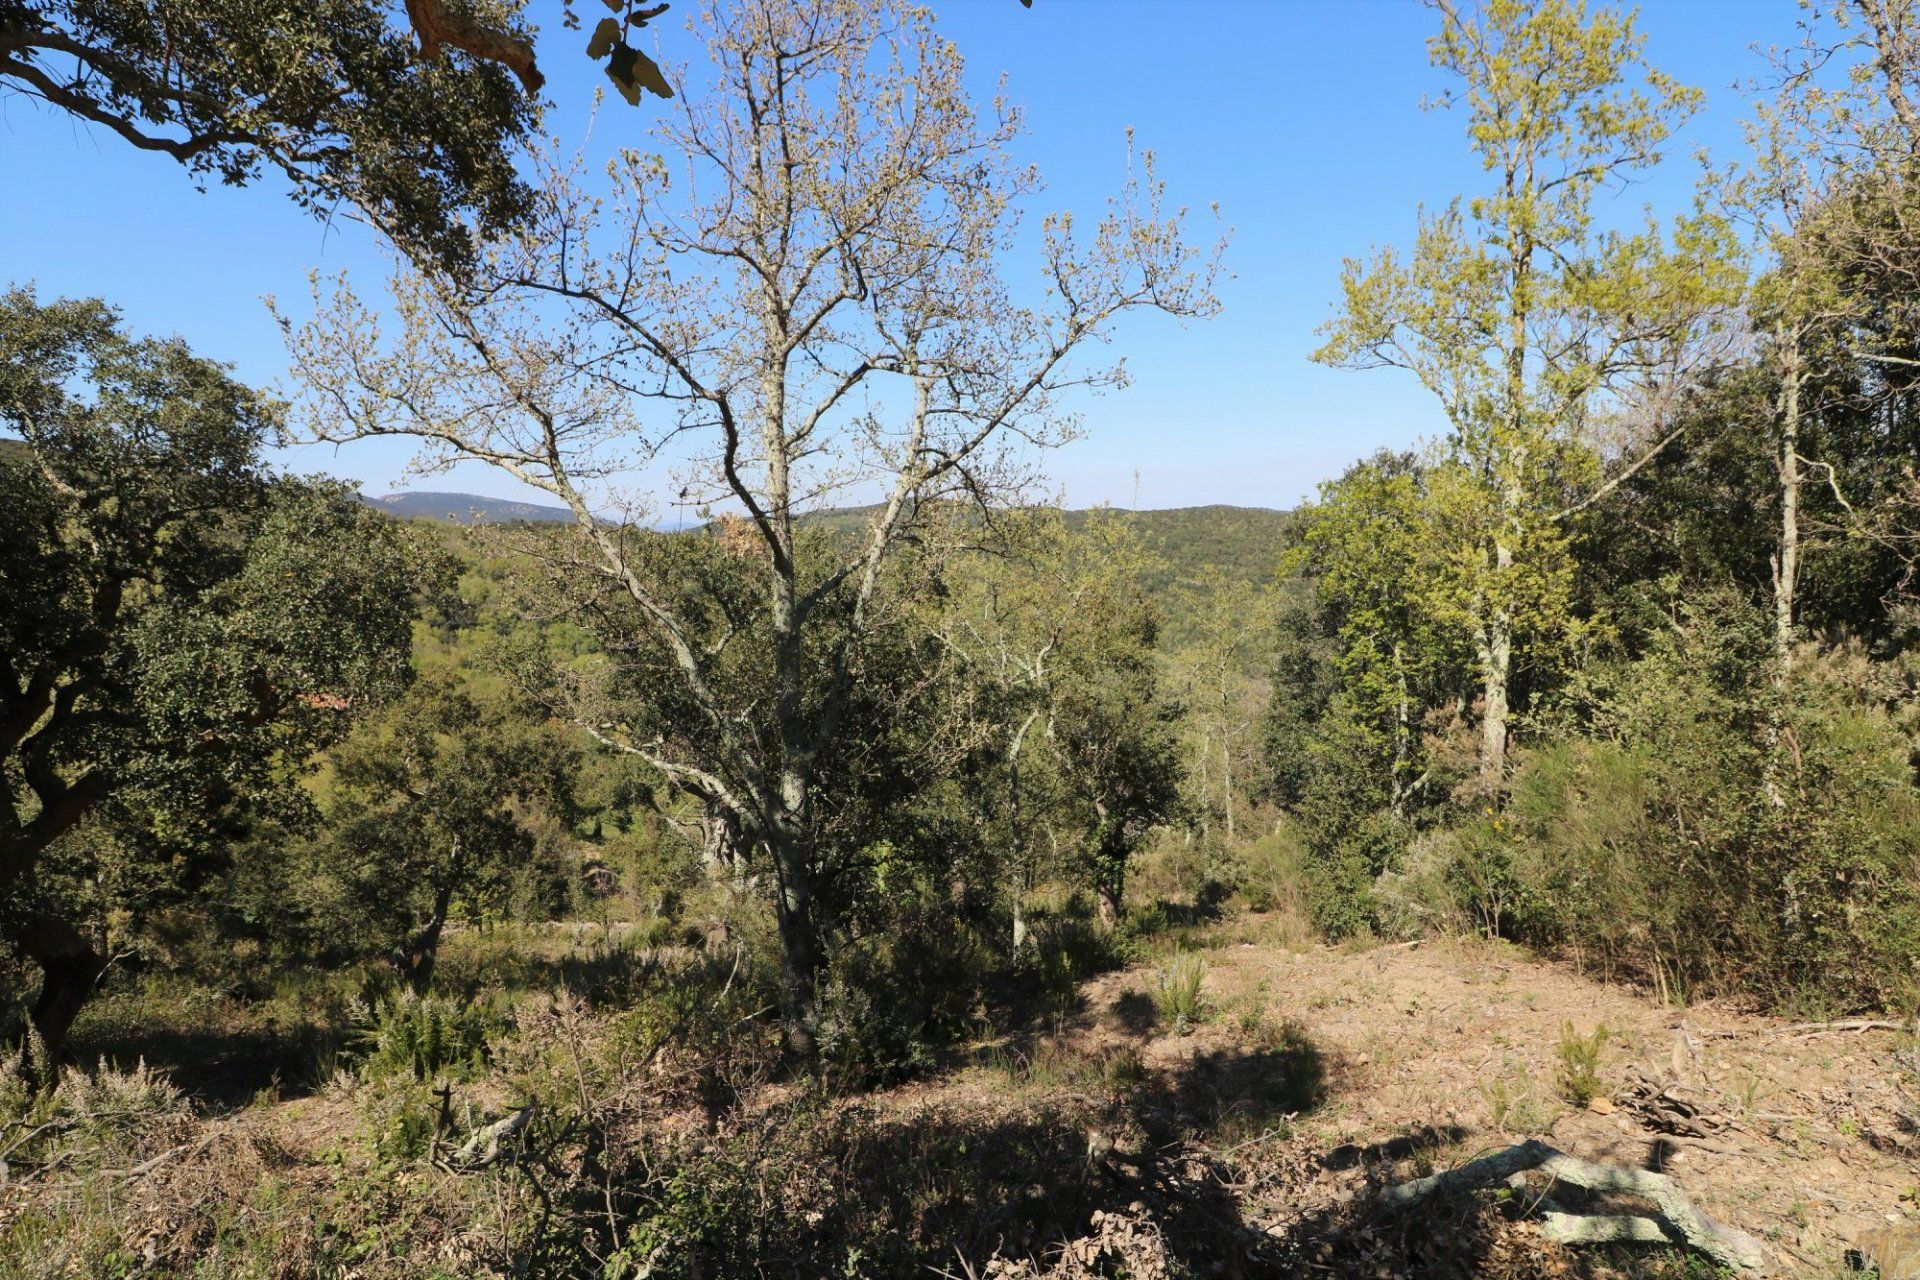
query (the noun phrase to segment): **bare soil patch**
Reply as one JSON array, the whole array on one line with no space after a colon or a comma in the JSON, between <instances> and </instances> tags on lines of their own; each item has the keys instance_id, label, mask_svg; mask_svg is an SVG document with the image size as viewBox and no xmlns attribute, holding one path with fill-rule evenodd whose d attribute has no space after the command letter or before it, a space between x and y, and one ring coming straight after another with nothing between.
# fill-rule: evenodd
<instances>
[{"instance_id":1,"label":"bare soil patch","mask_svg":"<svg viewBox=\"0 0 1920 1280\"><path fill-rule=\"evenodd\" d=\"M1534 1137L1586 1160L1668 1173L1703 1211L1762 1240L1775 1274L1836 1275L1860 1264L1848 1255L1876 1233L1920 1230L1920 1059L1912 1029L1797 1024L1713 1003L1678 1009L1502 945L1459 940L1352 950L1322 947L1294 951L1259 941L1258 922L1242 922L1205 955L1208 1017L1187 1035L1170 1035L1154 1020L1155 965L1141 965L1086 984L1083 1010L1031 1053L1050 1062L1136 1060L1144 1082L1129 1113L1089 1112L1090 1141L1122 1179L1141 1173L1126 1161L1184 1134L1196 1178L1231 1183L1243 1249L1218 1265L1235 1274L1522 1275L1615 1274L1631 1257L1556 1250L1479 1202L1436 1203L1393 1218L1370 1209L1372 1191ZM1035 1259L1022 1274L1076 1275L1074 1258L1121 1234L1135 1250L1156 1225L1150 1203L1118 1225L1104 1216L1056 1260ZM1582 1107L1564 1097L1559 1047L1564 1031L1587 1037L1605 1024L1596 1098ZM1257 1076L1304 1069L1311 1097L1277 1114ZM993 1092L992 1082L966 1076L902 1091L899 1102ZM1310 1065L1255 1047L1279 1023ZM1099 1124L1153 1131L1115 1138L1094 1131Z\"/></svg>"}]
</instances>

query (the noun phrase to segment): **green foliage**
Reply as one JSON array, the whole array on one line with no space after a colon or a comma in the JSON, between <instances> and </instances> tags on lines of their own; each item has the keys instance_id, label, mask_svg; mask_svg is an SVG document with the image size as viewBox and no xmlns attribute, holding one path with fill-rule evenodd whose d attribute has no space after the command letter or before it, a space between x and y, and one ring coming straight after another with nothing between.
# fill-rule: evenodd
<instances>
[{"instance_id":1,"label":"green foliage","mask_svg":"<svg viewBox=\"0 0 1920 1280\"><path fill-rule=\"evenodd\" d=\"M376 1161L388 1165L406 1165L426 1157L439 1126L439 1106L432 1089L416 1077L400 1074L378 1078L358 1099L362 1134Z\"/></svg>"},{"instance_id":2,"label":"green foliage","mask_svg":"<svg viewBox=\"0 0 1920 1280\"><path fill-rule=\"evenodd\" d=\"M934 905L900 912L884 932L836 950L826 974L820 1004L819 1048L823 1061L844 1081L884 1081L926 1070L935 1063L937 1052L980 1023L983 991L997 970L993 948L952 914ZM926 946L926 938L942 938L941 946Z\"/></svg>"},{"instance_id":3,"label":"green foliage","mask_svg":"<svg viewBox=\"0 0 1920 1280\"><path fill-rule=\"evenodd\" d=\"M1465 109L1472 146L1489 176L1485 192L1422 214L1412 249L1347 262L1340 310L1315 358L1342 367L1408 369L1441 402L1451 431L1423 486L1428 512L1408 539L1384 541L1394 560L1363 580L1391 584L1413 563L1425 615L1471 655L1484 694L1481 790L1496 795L1505 779L1509 708L1516 708L1515 667L1555 671L1587 630L1575 591L1573 549L1564 518L1596 484L1600 459L1578 434L1590 415L1627 403L1639 372L1717 331L1740 290L1743 272L1727 221L1698 210L1664 231L1651 217L1638 232L1597 230L1593 204L1608 183L1628 181L1658 161L1662 145L1698 108L1702 95L1647 65L1633 14L1560 1L1493 0L1473 10L1444 9L1431 60L1458 78L1459 92L1442 101ZM1369 546L1346 551L1338 563L1368 564Z\"/></svg>"},{"instance_id":4,"label":"green foliage","mask_svg":"<svg viewBox=\"0 0 1920 1280\"><path fill-rule=\"evenodd\" d=\"M1481 1081L1479 1092L1488 1109L1493 1129L1518 1135L1531 1135L1544 1132L1553 1118L1554 1109L1525 1065L1510 1059L1504 1065L1502 1073Z\"/></svg>"},{"instance_id":5,"label":"green foliage","mask_svg":"<svg viewBox=\"0 0 1920 1280\"><path fill-rule=\"evenodd\" d=\"M361 1072L373 1080L405 1075L422 1082L445 1076L464 1080L477 1076L488 1064L492 1041L502 1032L507 1022L488 999L455 999L403 990L370 997L360 1008L354 1046Z\"/></svg>"},{"instance_id":6,"label":"green foliage","mask_svg":"<svg viewBox=\"0 0 1920 1280\"><path fill-rule=\"evenodd\" d=\"M1582 685L1588 732L1546 740L1521 752L1507 808L1423 838L1374 889L1403 929L1466 923L1489 932L1567 949L1604 971L1638 976L1677 999L1699 990L1745 989L1781 1006L1845 1009L1907 1006L1920 947L1920 892L1914 818L1920 807L1906 697L1855 650L1806 651L1783 688L1772 689L1753 653L1766 639L1744 612L1704 609L1655 638L1647 654ZM1787 746L1768 750L1771 733Z\"/></svg>"},{"instance_id":7,"label":"green foliage","mask_svg":"<svg viewBox=\"0 0 1920 1280\"><path fill-rule=\"evenodd\" d=\"M1206 969L1205 957L1196 952L1178 952L1159 967L1153 992L1155 1007L1162 1021L1177 1035L1185 1035L1205 1017L1206 1003L1202 990Z\"/></svg>"},{"instance_id":8,"label":"green foliage","mask_svg":"<svg viewBox=\"0 0 1920 1280\"><path fill-rule=\"evenodd\" d=\"M1574 1105L1583 1107L1605 1091L1600 1076L1600 1065L1611 1034L1603 1022L1586 1034L1580 1034L1570 1020L1562 1025L1556 1045L1556 1054L1559 1064L1559 1088L1562 1096Z\"/></svg>"},{"instance_id":9,"label":"green foliage","mask_svg":"<svg viewBox=\"0 0 1920 1280\"><path fill-rule=\"evenodd\" d=\"M1233 886L1243 904L1253 911L1305 914L1302 891L1308 876L1307 854L1297 824L1284 819L1274 831L1242 845L1234 851L1232 866Z\"/></svg>"},{"instance_id":10,"label":"green foliage","mask_svg":"<svg viewBox=\"0 0 1920 1280\"><path fill-rule=\"evenodd\" d=\"M320 929L338 951L354 954L349 940L358 939L360 953L388 955L418 991L430 981L440 938L456 904L476 918L511 910L515 896L534 899L521 905L521 917L551 918L564 890L539 886L539 878L564 886L566 876L550 843L563 839L574 813L572 789L580 751L571 736L508 695L483 696L444 677L427 676L361 724L330 753L325 833L311 843L301 883ZM545 818L550 840L537 838Z\"/></svg>"},{"instance_id":11,"label":"green foliage","mask_svg":"<svg viewBox=\"0 0 1920 1280\"><path fill-rule=\"evenodd\" d=\"M1134 955L1132 942L1118 930L1100 927L1083 897L1077 895L1060 910L1035 914L1031 947L1021 956L1018 967L1036 981L1046 1011L1065 1013L1079 1002L1078 986L1088 978L1124 966Z\"/></svg>"},{"instance_id":12,"label":"green foliage","mask_svg":"<svg viewBox=\"0 0 1920 1280\"><path fill-rule=\"evenodd\" d=\"M112 129L144 149L171 155L198 178L242 185L270 167L290 180L295 200L318 213L353 204L403 247L462 264L473 251L472 229L490 235L528 213L532 194L514 171L514 152L534 132L539 78L526 54L524 94L503 65L455 52L421 58L413 34L393 24L388 6L369 0L259 6L226 0L162 3L14 0L0 11L9 39L0 82ZM508 9L486 6L467 15L498 25L499 47L527 48Z\"/></svg>"},{"instance_id":13,"label":"green foliage","mask_svg":"<svg viewBox=\"0 0 1920 1280\"><path fill-rule=\"evenodd\" d=\"M260 457L277 409L177 341L130 338L104 303L63 301L43 305L26 289L0 295L0 425L21 440L0 459L10 497L0 522L0 715L22 729L5 737L0 808L0 932L44 971L41 1032L58 1039L99 973L98 930L110 915L176 900L246 839L251 821L303 811L297 771L344 728L348 710L393 694L404 682L420 561L402 531L332 485L272 478Z\"/></svg>"}]
</instances>

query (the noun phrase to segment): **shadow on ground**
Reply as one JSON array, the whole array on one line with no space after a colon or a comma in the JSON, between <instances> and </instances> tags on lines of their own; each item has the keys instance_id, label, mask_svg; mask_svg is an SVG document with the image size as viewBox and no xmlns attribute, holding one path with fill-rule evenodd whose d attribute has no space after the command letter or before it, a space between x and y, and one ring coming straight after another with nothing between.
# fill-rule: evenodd
<instances>
[{"instance_id":1,"label":"shadow on ground","mask_svg":"<svg viewBox=\"0 0 1920 1280\"><path fill-rule=\"evenodd\" d=\"M285 1028L269 1027L245 1030L153 1028L133 1029L119 1026L77 1034L69 1047L74 1060L84 1064L104 1060L124 1070L141 1061L164 1072L173 1083L197 1103L216 1112L245 1106L265 1091L281 1097L305 1097L323 1084L340 1045L339 1033L307 1024Z\"/></svg>"}]
</instances>

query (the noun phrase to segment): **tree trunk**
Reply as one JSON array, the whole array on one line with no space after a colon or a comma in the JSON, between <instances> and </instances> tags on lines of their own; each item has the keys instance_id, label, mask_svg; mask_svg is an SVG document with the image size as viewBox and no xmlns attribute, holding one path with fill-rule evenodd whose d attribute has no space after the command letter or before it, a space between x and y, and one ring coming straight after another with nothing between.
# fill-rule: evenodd
<instances>
[{"instance_id":1,"label":"tree trunk","mask_svg":"<svg viewBox=\"0 0 1920 1280\"><path fill-rule=\"evenodd\" d=\"M1799 511L1802 479L1798 449L1800 434L1800 362L1797 348L1789 352L1781 396L1781 424L1778 465L1781 509L1779 545L1774 574L1774 609L1776 660L1776 682L1783 685L1790 670L1795 633L1795 617L1800 547Z\"/></svg>"},{"instance_id":2,"label":"tree trunk","mask_svg":"<svg viewBox=\"0 0 1920 1280\"><path fill-rule=\"evenodd\" d=\"M1782 383L1779 404L1779 439L1777 465L1780 499L1779 543L1773 565L1775 661L1772 680L1777 694L1784 691L1790 676L1796 632L1795 620L1800 552L1799 512L1802 481L1799 452L1802 372L1798 331L1783 346ZM1780 699L1776 698L1768 708L1765 730L1767 753L1763 786L1768 802L1778 810L1788 802L1781 781L1780 741L1782 736Z\"/></svg>"},{"instance_id":3,"label":"tree trunk","mask_svg":"<svg viewBox=\"0 0 1920 1280\"><path fill-rule=\"evenodd\" d=\"M1479 644L1479 657L1483 682L1482 738L1480 750L1480 781L1483 792L1489 796L1496 796L1503 789L1508 742L1509 700L1512 642L1510 620L1502 609L1491 610Z\"/></svg>"},{"instance_id":4,"label":"tree trunk","mask_svg":"<svg viewBox=\"0 0 1920 1280\"><path fill-rule=\"evenodd\" d=\"M1222 789L1226 840L1231 845L1235 839L1235 823L1232 760L1232 723L1223 676L1221 735L1222 777Z\"/></svg>"},{"instance_id":5,"label":"tree trunk","mask_svg":"<svg viewBox=\"0 0 1920 1280\"><path fill-rule=\"evenodd\" d=\"M29 1012L33 1031L50 1066L57 1067L65 1058L68 1035L75 1020L94 990L108 963L86 935L67 922L44 917L31 920L21 932L21 947L42 972L42 986Z\"/></svg>"},{"instance_id":6,"label":"tree trunk","mask_svg":"<svg viewBox=\"0 0 1920 1280\"><path fill-rule=\"evenodd\" d=\"M1395 736L1392 765L1391 796L1391 810L1396 819L1404 819L1407 794L1405 777L1410 757L1410 695L1404 662L1403 647L1397 640L1393 648L1393 658L1397 681Z\"/></svg>"},{"instance_id":7,"label":"tree trunk","mask_svg":"<svg viewBox=\"0 0 1920 1280\"><path fill-rule=\"evenodd\" d=\"M1509 233L1508 346L1505 353L1506 387L1503 414L1507 439L1490 439L1491 478L1499 485L1499 523L1493 535L1494 589L1486 600L1486 624L1481 656L1483 687L1482 741L1480 751L1480 785L1487 798L1498 798L1504 788L1508 742L1513 622L1510 600L1515 570L1515 548L1520 544L1525 522L1527 473L1530 460L1526 362L1528 350L1535 243L1531 233L1515 228ZM1506 178L1510 191L1518 175L1510 167ZM1532 174L1526 175L1526 186L1532 187Z\"/></svg>"},{"instance_id":8,"label":"tree trunk","mask_svg":"<svg viewBox=\"0 0 1920 1280\"><path fill-rule=\"evenodd\" d=\"M453 877L437 887L431 915L426 923L411 937L398 957L396 967L416 996L423 996L428 992L437 961L437 950L449 915L453 891Z\"/></svg>"},{"instance_id":9,"label":"tree trunk","mask_svg":"<svg viewBox=\"0 0 1920 1280\"><path fill-rule=\"evenodd\" d=\"M703 860L711 877L726 884L731 894L738 894L752 887L753 879L738 816L711 798L702 797L701 825L703 841Z\"/></svg>"},{"instance_id":10,"label":"tree trunk","mask_svg":"<svg viewBox=\"0 0 1920 1280\"><path fill-rule=\"evenodd\" d=\"M1025 896L1029 874L1029 851L1022 800L1020 754L1027 734L1041 715L1037 708L1029 714L1013 736L1009 749L1010 801L1010 832L1013 873L1010 891L1012 924L1011 954L1017 960L1024 949L1028 936L1028 924L1025 911Z\"/></svg>"},{"instance_id":11,"label":"tree trunk","mask_svg":"<svg viewBox=\"0 0 1920 1280\"><path fill-rule=\"evenodd\" d=\"M785 420L787 335L783 310L770 294L762 316L767 360L762 372L761 437L765 451L770 621L780 755L774 813L763 834L776 878L775 908L782 955L782 1008L787 1050L793 1057L812 1058L817 1050L816 982L821 962L820 939L812 907L810 805L818 716L831 714L831 707L816 707L810 715L805 698L809 676L794 549L790 441Z\"/></svg>"},{"instance_id":12,"label":"tree trunk","mask_svg":"<svg viewBox=\"0 0 1920 1280\"><path fill-rule=\"evenodd\" d=\"M776 919L781 948L781 1000L787 1052L795 1058L810 1059L817 1053L817 1019L816 982L821 961L810 893L810 870L805 844L798 835L790 831L777 834L768 841L770 860L776 872Z\"/></svg>"}]
</instances>

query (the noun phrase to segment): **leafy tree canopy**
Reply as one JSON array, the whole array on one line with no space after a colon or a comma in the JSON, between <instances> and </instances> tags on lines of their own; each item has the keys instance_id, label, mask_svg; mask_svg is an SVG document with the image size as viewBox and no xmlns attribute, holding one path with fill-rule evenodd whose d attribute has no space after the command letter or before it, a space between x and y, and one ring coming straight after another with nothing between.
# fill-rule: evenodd
<instances>
[{"instance_id":1,"label":"leafy tree canopy","mask_svg":"<svg viewBox=\"0 0 1920 1280\"><path fill-rule=\"evenodd\" d=\"M0 100L10 93L31 97L108 128L140 149L171 156L198 176L238 186L273 168L292 180L294 199L313 211L355 207L404 248L450 263L467 259L474 229L484 234L515 222L528 210L532 194L516 175L511 155L537 123L539 77L527 52L518 85L501 49L526 48L512 9L484 0L475 9L491 44L460 36L480 30L472 21L421 29L421 50L378 0L249 3L231 0L0 0ZM442 44L462 51L441 56Z\"/></svg>"},{"instance_id":2,"label":"leafy tree canopy","mask_svg":"<svg viewBox=\"0 0 1920 1280\"><path fill-rule=\"evenodd\" d=\"M177 340L131 339L99 301L39 302L28 289L0 293L0 431L8 501L0 511L0 887L8 900L0 921L9 942L42 963L80 959L79 994L61 997L51 969L43 1001L84 996L99 959L72 919L71 896L37 872L59 842L90 844L81 821L120 827L148 856L212 842L231 807L272 790L359 705L395 691L406 677L417 567L401 530L330 484L277 479L258 455L277 409ZM86 856L62 858L84 882ZM42 1020L54 1039L65 1022Z\"/></svg>"}]
</instances>

